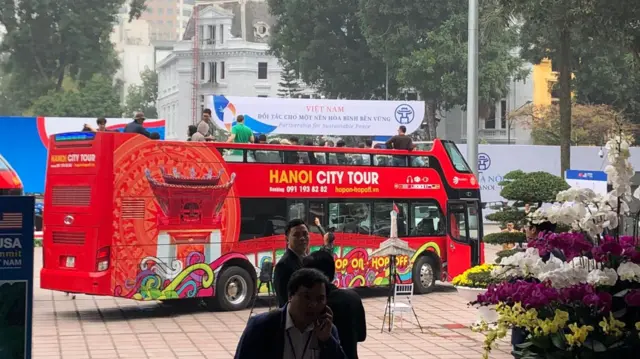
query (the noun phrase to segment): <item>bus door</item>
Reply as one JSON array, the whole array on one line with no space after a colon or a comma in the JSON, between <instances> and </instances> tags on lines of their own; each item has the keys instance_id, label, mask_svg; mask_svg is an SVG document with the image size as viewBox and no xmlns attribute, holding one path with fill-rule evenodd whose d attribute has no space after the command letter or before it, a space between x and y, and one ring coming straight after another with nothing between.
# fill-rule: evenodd
<instances>
[{"instance_id":1,"label":"bus door","mask_svg":"<svg viewBox=\"0 0 640 359\"><path fill-rule=\"evenodd\" d=\"M447 249L447 271L450 279L462 273L467 269L476 265L480 264L481 255L480 232L481 225L479 217L479 203L475 200L471 201L451 200L448 202L447 215L448 238Z\"/></svg>"}]
</instances>

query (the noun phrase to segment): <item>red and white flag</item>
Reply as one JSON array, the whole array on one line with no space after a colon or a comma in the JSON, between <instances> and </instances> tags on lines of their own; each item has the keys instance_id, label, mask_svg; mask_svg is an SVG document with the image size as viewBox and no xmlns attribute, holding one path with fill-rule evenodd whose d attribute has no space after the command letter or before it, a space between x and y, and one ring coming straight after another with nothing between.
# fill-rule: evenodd
<instances>
[{"instance_id":1,"label":"red and white flag","mask_svg":"<svg viewBox=\"0 0 640 359\"><path fill-rule=\"evenodd\" d=\"M400 211L396 204L395 203L394 201L393 204L393 211L397 213L398 215L400 212Z\"/></svg>"}]
</instances>

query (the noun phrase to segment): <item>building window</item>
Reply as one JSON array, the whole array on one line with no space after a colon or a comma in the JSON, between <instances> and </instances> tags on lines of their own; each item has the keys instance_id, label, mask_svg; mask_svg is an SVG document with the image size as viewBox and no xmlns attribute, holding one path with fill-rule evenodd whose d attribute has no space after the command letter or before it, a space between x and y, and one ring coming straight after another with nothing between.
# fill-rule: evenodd
<instances>
[{"instance_id":1,"label":"building window","mask_svg":"<svg viewBox=\"0 0 640 359\"><path fill-rule=\"evenodd\" d=\"M173 21L172 20L168 20L167 23L168 26L173 26Z\"/></svg>"},{"instance_id":2,"label":"building window","mask_svg":"<svg viewBox=\"0 0 640 359\"><path fill-rule=\"evenodd\" d=\"M496 110L495 105L491 105L490 108L489 114L485 120L485 128L488 129L495 129L496 127Z\"/></svg>"},{"instance_id":3,"label":"building window","mask_svg":"<svg viewBox=\"0 0 640 359\"><path fill-rule=\"evenodd\" d=\"M216 83L217 81L217 63L215 62L209 62L209 78L208 82L211 83Z\"/></svg>"},{"instance_id":4,"label":"building window","mask_svg":"<svg viewBox=\"0 0 640 359\"><path fill-rule=\"evenodd\" d=\"M173 10L172 8L168 8L166 12L168 15L172 15L173 14Z\"/></svg>"},{"instance_id":5,"label":"building window","mask_svg":"<svg viewBox=\"0 0 640 359\"><path fill-rule=\"evenodd\" d=\"M221 62L220 63L220 78L221 80L225 79L225 73L226 71L225 66L225 62L223 61Z\"/></svg>"},{"instance_id":6,"label":"building window","mask_svg":"<svg viewBox=\"0 0 640 359\"><path fill-rule=\"evenodd\" d=\"M147 13L152 14L153 13L153 9L151 8L147 8L146 11Z\"/></svg>"},{"instance_id":7,"label":"building window","mask_svg":"<svg viewBox=\"0 0 640 359\"><path fill-rule=\"evenodd\" d=\"M164 13L164 9L162 8L158 8L158 13L159 15L163 15Z\"/></svg>"},{"instance_id":8,"label":"building window","mask_svg":"<svg viewBox=\"0 0 640 359\"><path fill-rule=\"evenodd\" d=\"M417 93L415 92L409 92L408 94L407 92L406 99L408 101L417 101Z\"/></svg>"},{"instance_id":9,"label":"building window","mask_svg":"<svg viewBox=\"0 0 640 359\"><path fill-rule=\"evenodd\" d=\"M507 128L507 101L503 99L500 103L501 121L501 127L503 128Z\"/></svg>"},{"instance_id":10,"label":"building window","mask_svg":"<svg viewBox=\"0 0 640 359\"><path fill-rule=\"evenodd\" d=\"M216 27L213 25L208 25L208 35L207 39L208 39L207 43L209 44L213 44L215 43L216 33Z\"/></svg>"},{"instance_id":11,"label":"building window","mask_svg":"<svg viewBox=\"0 0 640 359\"><path fill-rule=\"evenodd\" d=\"M203 62L201 62L201 74L200 78L201 80L205 80L205 72L206 68L205 67L205 63Z\"/></svg>"},{"instance_id":12,"label":"building window","mask_svg":"<svg viewBox=\"0 0 640 359\"><path fill-rule=\"evenodd\" d=\"M220 25L220 43L223 44L224 42L224 25Z\"/></svg>"},{"instance_id":13,"label":"building window","mask_svg":"<svg viewBox=\"0 0 640 359\"><path fill-rule=\"evenodd\" d=\"M557 61L550 61L551 65L551 68L553 72L559 72L559 62Z\"/></svg>"},{"instance_id":14,"label":"building window","mask_svg":"<svg viewBox=\"0 0 640 359\"><path fill-rule=\"evenodd\" d=\"M200 40L204 39L204 26L199 26L198 37Z\"/></svg>"},{"instance_id":15,"label":"building window","mask_svg":"<svg viewBox=\"0 0 640 359\"><path fill-rule=\"evenodd\" d=\"M264 62L259 62L258 65L258 79L267 79L267 75L268 63Z\"/></svg>"}]
</instances>

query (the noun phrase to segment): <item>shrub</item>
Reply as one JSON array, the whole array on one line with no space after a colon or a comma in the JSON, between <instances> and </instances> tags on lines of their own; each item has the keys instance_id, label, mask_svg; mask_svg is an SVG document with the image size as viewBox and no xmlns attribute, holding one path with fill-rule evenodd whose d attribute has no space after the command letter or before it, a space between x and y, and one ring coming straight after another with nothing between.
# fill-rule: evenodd
<instances>
[{"instance_id":1,"label":"shrub","mask_svg":"<svg viewBox=\"0 0 640 359\"><path fill-rule=\"evenodd\" d=\"M482 241L487 244L505 244L516 243L518 244L526 242L526 235L521 232L496 232L498 233L493 233L485 235Z\"/></svg>"}]
</instances>

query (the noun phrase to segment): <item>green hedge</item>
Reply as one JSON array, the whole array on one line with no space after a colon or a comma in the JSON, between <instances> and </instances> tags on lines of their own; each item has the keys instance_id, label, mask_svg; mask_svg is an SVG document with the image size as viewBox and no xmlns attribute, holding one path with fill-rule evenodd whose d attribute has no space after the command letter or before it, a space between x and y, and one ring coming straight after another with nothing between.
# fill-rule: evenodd
<instances>
[{"instance_id":1,"label":"green hedge","mask_svg":"<svg viewBox=\"0 0 640 359\"><path fill-rule=\"evenodd\" d=\"M522 243L526 242L526 235L521 232L500 232L496 233L493 233L485 235L482 242L489 244L497 244L518 243Z\"/></svg>"}]
</instances>

